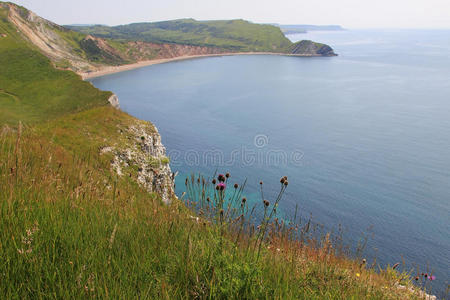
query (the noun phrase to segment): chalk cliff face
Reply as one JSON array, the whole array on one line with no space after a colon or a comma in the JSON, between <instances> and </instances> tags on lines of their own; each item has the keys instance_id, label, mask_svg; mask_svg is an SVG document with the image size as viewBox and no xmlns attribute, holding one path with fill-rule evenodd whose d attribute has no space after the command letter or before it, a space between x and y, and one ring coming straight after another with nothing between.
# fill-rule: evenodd
<instances>
[{"instance_id":1,"label":"chalk cliff face","mask_svg":"<svg viewBox=\"0 0 450 300\"><path fill-rule=\"evenodd\" d=\"M318 43L308 40L303 40L293 44L289 49L290 54L309 56L336 56L336 55L333 50L330 46L324 44Z\"/></svg>"},{"instance_id":2,"label":"chalk cliff face","mask_svg":"<svg viewBox=\"0 0 450 300\"><path fill-rule=\"evenodd\" d=\"M99 149L101 154L109 153L112 154L111 166L118 176L131 176L130 170L137 170L137 175L136 179L137 183L150 192L155 192L159 194L163 202L168 204L176 197L174 191L174 175L171 170L165 148L161 142L161 137L155 126L148 122L136 119L132 124L117 129L123 139L118 139L127 141L124 143L112 143ZM113 95L114 98L115 104L119 105L117 96Z\"/></svg>"},{"instance_id":3,"label":"chalk cliff face","mask_svg":"<svg viewBox=\"0 0 450 300\"><path fill-rule=\"evenodd\" d=\"M17 30L21 32L29 41L40 49L43 54L50 58L53 62L66 61L70 62L76 70L84 69L89 69L94 68L94 65L77 54L73 50L73 46L58 33L66 31L64 28L54 23L40 17L30 11L11 3L2 3L1 6L8 10L8 18L10 22L16 26Z\"/></svg>"},{"instance_id":4,"label":"chalk cliff face","mask_svg":"<svg viewBox=\"0 0 450 300\"><path fill-rule=\"evenodd\" d=\"M118 95L112 94L114 95L111 95L109 99L108 98L108 102L110 103L110 105L117 109L120 109L120 105L119 100L117 96Z\"/></svg>"}]
</instances>

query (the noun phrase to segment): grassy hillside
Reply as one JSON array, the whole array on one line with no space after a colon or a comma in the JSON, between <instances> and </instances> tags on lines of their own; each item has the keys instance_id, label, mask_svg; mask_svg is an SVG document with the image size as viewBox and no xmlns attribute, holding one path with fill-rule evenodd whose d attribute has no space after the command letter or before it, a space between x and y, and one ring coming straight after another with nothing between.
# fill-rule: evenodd
<instances>
[{"instance_id":1,"label":"grassy hillside","mask_svg":"<svg viewBox=\"0 0 450 300\"><path fill-rule=\"evenodd\" d=\"M271 218L264 219L258 228L264 228L268 235L264 238L248 221L250 208L244 206L245 219L236 217L222 202L225 213L220 212L216 200L221 198L220 194L204 207L191 210L177 200L169 206L162 204L158 195L146 192L135 181L136 170L129 169L126 176L118 176L110 169L111 155L99 153L99 147L113 141L128 142L120 133L121 129L140 121L109 107L99 107L19 130L3 129L0 135L0 256L4 258L0 264L0 294L7 298L72 298L175 299L184 298L245 299L416 299L413 294L398 290L397 284L409 284L408 276L389 269L380 273L360 261L351 260L335 252L328 236L321 240L314 240L309 222L297 228L304 238L293 241L293 232L288 225ZM201 178L193 178L188 184L193 192L203 185ZM266 208L268 217L276 200L270 198L271 203ZM200 200L190 193L191 202ZM214 186L207 184L209 192ZM232 188L232 178L227 184Z\"/></svg>"},{"instance_id":2,"label":"grassy hillside","mask_svg":"<svg viewBox=\"0 0 450 300\"><path fill-rule=\"evenodd\" d=\"M107 104L107 100L111 93L98 90L89 83L81 81L78 75L70 71L64 71L55 69L49 59L41 53L28 42L24 40L14 27L7 21L7 10L0 8L0 34L7 35L0 38L0 123L17 123L19 120L23 122L34 122L52 119L66 114L91 108L97 106Z\"/></svg>"},{"instance_id":3,"label":"grassy hillside","mask_svg":"<svg viewBox=\"0 0 450 300\"><path fill-rule=\"evenodd\" d=\"M119 65L133 62L124 57L127 47L126 43L118 41L111 41L105 42L110 49L107 51L99 46L94 39L90 39L84 34L58 26L52 29L69 44L71 45L73 54L76 54L90 62L109 65Z\"/></svg>"},{"instance_id":4,"label":"grassy hillside","mask_svg":"<svg viewBox=\"0 0 450 300\"><path fill-rule=\"evenodd\" d=\"M99 37L108 38L130 40L138 40L150 42L173 43L194 45L216 47L227 49L230 51L256 51L279 52L287 48L291 43L283 34L279 28L271 25L263 25L251 23L243 20L217 21L198 21L191 19L178 20L150 23L139 23L112 27L104 26L72 26L68 28L87 34L91 34Z\"/></svg>"}]
</instances>

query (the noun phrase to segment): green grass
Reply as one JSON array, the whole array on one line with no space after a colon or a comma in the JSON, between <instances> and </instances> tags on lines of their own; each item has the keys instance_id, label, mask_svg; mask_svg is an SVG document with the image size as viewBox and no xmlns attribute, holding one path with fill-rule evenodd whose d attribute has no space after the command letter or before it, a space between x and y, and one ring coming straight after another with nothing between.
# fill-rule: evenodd
<instances>
[{"instance_id":1,"label":"green grass","mask_svg":"<svg viewBox=\"0 0 450 300\"><path fill-rule=\"evenodd\" d=\"M110 27L100 25L84 27L74 26L69 28L79 31L86 34L92 34L100 37L116 39L131 40L140 40L149 42L172 43L203 46L216 47L233 51L259 51L278 52L283 51L292 44L276 26L255 24L242 20L218 21L198 21L191 19L178 20L150 23L140 23Z\"/></svg>"},{"instance_id":2,"label":"green grass","mask_svg":"<svg viewBox=\"0 0 450 300\"><path fill-rule=\"evenodd\" d=\"M111 93L98 90L89 83L81 80L74 72L55 69L49 59L42 54L21 37L7 19L7 10L0 8L0 32L8 34L0 40L0 100L0 123L14 124L19 121L30 123L47 120L69 113L80 111L101 105L107 104L107 100Z\"/></svg>"}]
</instances>

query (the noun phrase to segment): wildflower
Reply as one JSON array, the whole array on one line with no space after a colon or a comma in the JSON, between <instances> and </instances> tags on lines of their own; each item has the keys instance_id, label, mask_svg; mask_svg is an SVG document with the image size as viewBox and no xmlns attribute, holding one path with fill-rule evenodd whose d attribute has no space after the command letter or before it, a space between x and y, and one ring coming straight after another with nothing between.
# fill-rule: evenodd
<instances>
[{"instance_id":1,"label":"wildflower","mask_svg":"<svg viewBox=\"0 0 450 300\"><path fill-rule=\"evenodd\" d=\"M213 183L215 186L216 182L216 179L213 179L212 181L212 185Z\"/></svg>"},{"instance_id":2,"label":"wildflower","mask_svg":"<svg viewBox=\"0 0 450 300\"><path fill-rule=\"evenodd\" d=\"M227 179L228 178L230 177L230 173L226 173L225 175Z\"/></svg>"},{"instance_id":3,"label":"wildflower","mask_svg":"<svg viewBox=\"0 0 450 300\"><path fill-rule=\"evenodd\" d=\"M267 200L264 200L263 202L266 207L268 207L270 204L271 203Z\"/></svg>"},{"instance_id":4,"label":"wildflower","mask_svg":"<svg viewBox=\"0 0 450 300\"><path fill-rule=\"evenodd\" d=\"M236 184L238 183L234 184L234 188L237 189L238 188L238 184Z\"/></svg>"},{"instance_id":5,"label":"wildflower","mask_svg":"<svg viewBox=\"0 0 450 300\"><path fill-rule=\"evenodd\" d=\"M247 199L245 197L243 198L242 199L242 203L245 203Z\"/></svg>"},{"instance_id":6,"label":"wildflower","mask_svg":"<svg viewBox=\"0 0 450 300\"><path fill-rule=\"evenodd\" d=\"M288 177L286 176L282 177L285 179L286 182L288 179Z\"/></svg>"},{"instance_id":7,"label":"wildflower","mask_svg":"<svg viewBox=\"0 0 450 300\"><path fill-rule=\"evenodd\" d=\"M283 176L280 180L280 183L283 184L284 184L285 180L286 181L284 177Z\"/></svg>"},{"instance_id":8,"label":"wildflower","mask_svg":"<svg viewBox=\"0 0 450 300\"><path fill-rule=\"evenodd\" d=\"M430 281L432 281L436 279L437 278L433 275L432 274L429 278Z\"/></svg>"},{"instance_id":9,"label":"wildflower","mask_svg":"<svg viewBox=\"0 0 450 300\"><path fill-rule=\"evenodd\" d=\"M227 186L223 183L219 183L216 188L217 189L223 191L226 187Z\"/></svg>"},{"instance_id":10,"label":"wildflower","mask_svg":"<svg viewBox=\"0 0 450 300\"><path fill-rule=\"evenodd\" d=\"M288 186L288 182L287 179L284 183L285 186Z\"/></svg>"},{"instance_id":11,"label":"wildflower","mask_svg":"<svg viewBox=\"0 0 450 300\"><path fill-rule=\"evenodd\" d=\"M207 199L207 202L210 202L210 197L207 197L206 201Z\"/></svg>"},{"instance_id":12,"label":"wildflower","mask_svg":"<svg viewBox=\"0 0 450 300\"><path fill-rule=\"evenodd\" d=\"M359 277L360 277L360 273L356 273L356 276Z\"/></svg>"},{"instance_id":13,"label":"wildflower","mask_svg":"<svg viewBox=\"0 0 450 300\"><path fill-rule=\"evenodd\" d=\"M427 272L426 274L425 272L424 277L427 278L428 276Z\"/></svg>"},{"instance_id":14,"label":"wildflower","mask_svg":"<svg viewBox=\"0 0 450 300\"><path fill-rule=\"evenodd\" d=\"M225 176L223 174L219 174L218 177L219 182L224 182L225 180Z\"/></svg>"},{"instance_id":15,"label":"wildflower","mask_svg":"<svg viewBox=\"0 0 450 300\"><path fill-rule=\"evenodd\" d=\"M415 280L418 281L419 279L418 275L417 277L416 275Z\"/></svg>"},{"instance_id":16,"label":"wildflower","mask_svg":"<svg viewBox=\"0 0 450 300\"><path fill-rule=\"evenodd\" d=\"M260 181L260 185L263 185L263 181Z\"/></svg>"}]
</instances>

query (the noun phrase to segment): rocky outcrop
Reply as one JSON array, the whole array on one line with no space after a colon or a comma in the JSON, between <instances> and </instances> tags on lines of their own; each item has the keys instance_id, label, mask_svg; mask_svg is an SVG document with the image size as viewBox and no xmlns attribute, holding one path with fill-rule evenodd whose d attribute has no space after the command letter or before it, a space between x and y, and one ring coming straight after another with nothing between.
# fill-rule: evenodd
<instances>
[{"instance_id":1,"label":"rocky outcrop","mask_svg":"<svg viewBox=\"0 0 450 300\"><path fill-rule=\"evenodd\" d=\"M309 56L337 56L337 54L335 54L333 49L329 46L324 44L318 43L308 40L303 40L296 43L289 47L289 53L294 55Z\"/></svg>"},{"instance_id":2,"label":"rocky outcrop","mask_svg":"<svg viewBox=\"0 0 450 300\"><path fill-rule=\"evenodd\" d=\"M133 173L137 171L136 182L149 192L155 192L159 194L163 202L168 204L176 197L174 191L174 175L171 170L165 148L161 142L161 138L156 128L148 122L137 120L134 124L130 125L125 128L122 127L118 129L122 137L126 137L127 142L119 145L106 146L100 149L100 154L111 153L113 157L111 161L111 166L118 176L134 176Z\"/></svg>"},{"instance_id":3,"label":"rocky outcrop","mask_svg":"<svg viewBox=\"0 0 450 300\"><path fill-rule=\"evenodd\" d=\"M208 55L226 53L223 49L212 47L199 46L176 44L164 44L138 41L127 42L127 57L135 61L141 61L155 59L163 59L187 56Z\"/></svg>"},{"instance_id":4,"label":"rocky outcrop","mask_svg":"<svg viewBox=\"0 0 450 300\"><path fill-rule=\"evenodd\" d=\"M109 99L108 98L108 102L110 103L110 105L117 109L120 109L120 105L119 100L117 96L118 95L112 94L114 95L111 95Z\"/></svg>"}]
</instances>

